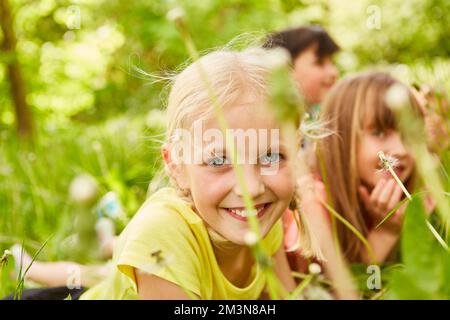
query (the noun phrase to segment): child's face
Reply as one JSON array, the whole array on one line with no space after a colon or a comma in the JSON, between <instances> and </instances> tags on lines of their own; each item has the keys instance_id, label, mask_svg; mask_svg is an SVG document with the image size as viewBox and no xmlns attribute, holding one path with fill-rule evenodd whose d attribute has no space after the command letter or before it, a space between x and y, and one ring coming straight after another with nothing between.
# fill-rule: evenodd
<instances>
[{"instance_id":1,"label":"child's face","mask_svg":"<svg viewBox=\"0 0 450 320\"><path fill-rule=\"evenodd\" d=\"M294 61L294 78L298 86L305 98L307 104L311 105L319 103L323 100L326 94L334 84L338 76L338 71L332 60L331 56L327 56L322 59L319 59L316 54L316 49L317 45L312 45L297 56Z\"/></svg>"},{"instance_id":2,"label":"child's face","mask_svg":"<svg viewBox=\"0 0 450 320\"><path fill-rule=\"evenodd\" d=\"M287 158L287 153L281 137L276 139L271 138L270 130L279 128L274 120L253 103L244 103L224 109L225 117L230 129L252 130L257 133L255 143L251 143L251 139L245 138L245 143L238 148L240 153L243 157L242 166L248 190L258 211L257 216L262 236L266 235L288 206L294 191L294 183L293 172ZM215 140L203 142L203 164L187 164L183 166L183 180L190 192L194 202L195 209L209 227L222 236L232 242L241 245L245 243L245 235L250 230L247 218L242 216L244 212L244 193L239 185L231 163L231 155ZM216 120L208 120L203 123L203 131L210 129L220 129ZM268 142L264 148L258 134L262 128L267 130ZM277 168L271 174L263 175L261 169Z\"/></svg>"},{"instance_id":3,"label":"child's face","mask_svg":"<svg viewBox=\"0 0 450 320\"><path fill-rule=\"evenodd\" d=\"M380 161L378 155L378 151L383 151L387 156L391 156L397 159L398 163L394 170L401 181L406 182L413 172L414 166L414 161L411 155L404 145L399 132L394 129L388 129L382 130L378 129L367 120L361 133L359 139L357 155L357 163L359 175L362 183L372 190L380 179L388 179L392 178L389 172L380 170Z\"/></svg>"}]
</instances>

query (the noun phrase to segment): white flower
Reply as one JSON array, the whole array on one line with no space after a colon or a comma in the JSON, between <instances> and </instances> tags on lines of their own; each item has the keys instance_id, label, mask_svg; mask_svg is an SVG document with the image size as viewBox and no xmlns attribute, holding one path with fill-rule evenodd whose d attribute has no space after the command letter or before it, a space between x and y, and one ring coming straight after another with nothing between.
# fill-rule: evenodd
<instances>
[{"instance_id":1,"label":"white flower","mask_svg":"<svg viewBox=\"0 0 450 320\"><path fill-rule=\"evenodd\" d=\"M74 178L71 183L69 189L69 194L71 200L78 204L88 204L92 202L97 197L98 193L98 185L95 179L91 175L85 174L81 174Z\"/></svg>"},{"instance_id":2,"label":"white flower","mask_svg":"<svg viewBox=\"0 0 450 320\"><path fill-rule=\"evenodd\" d=\"M321 266L319 264L315 263L310 263L308 267L309 273L316 275L320 274L322 271Z\"/></svg>"},{"instance_id":3,"label":"white flower","mask_svg":"<svg viewBox=\"0 0 450 320\"><path fill-rule=\"evenodd\" d=\"M181 19L185 16L185 14L184 10L180 7L176 7L168 11L166 16L169 21L177 21Z\"/></svg>"},{"instance_id":4,"label":"white flower","mask_svg":"<svg viewBox=\"0 0 450 320\"><path fill-rule=\"evenodd\" d=\"M385 95L385 100L388 106L393 109L400 109L406 106L410 103L408 91L406 87L400 84L396 83L396 84L392 85L387 91Z\"/></svg>"},{"instance_id":5,"label":"white flower","mask_svg":"<svg viewBox=\"0 0 450 320\"><path fill-rule=\"evenodd\" d=\"M380 160L382 168L381 170L385 170L390 173L395 180L397 184L401 187L404 193L410 201L412 198L410 194L402 182L398 177L393 168L398 162L398 160L393 157L386 157L384 153L382 151L378 151L378 156Z\"/></svg>"},{"instance_id":6,"label":"white flower","mask_svg":"<svg viewBox=\"0 0 450 320\"><path fill-rule=\"evenodd\" d=\"M379 151L378 154L377 154L380 160L380 164L381 168L379 171L389 171L389 168L395 168L398 166L399 162L399 160L398 159L394 157L389 155L385 155L383 151Z\"/></svg>"},{"instance_id":7,"label":"white flower","mask_svg":"<svg viewBox=\"0 0 450 320\"><path fill-rule=\"evenodd\" d=\"M258 239L258 236L255 232L251 231L247 231L244 237L244 241L248 246L252 246L257 243Z\"/></svg>"}]
</instances>

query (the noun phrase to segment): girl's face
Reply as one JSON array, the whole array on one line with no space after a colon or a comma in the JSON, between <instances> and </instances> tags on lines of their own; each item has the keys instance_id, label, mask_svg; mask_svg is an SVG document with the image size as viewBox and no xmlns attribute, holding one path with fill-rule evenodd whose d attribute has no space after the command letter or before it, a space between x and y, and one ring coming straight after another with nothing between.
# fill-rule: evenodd
<instances>
[{"instance_id":1,"label":"girl's face","mask_svg":"<svg viewBox=\"0 0 450 320\"><path fill-rule=\"evenodd\" d=\"M242 103L225 109L224 114L230 129L237 135L239 131L248 135L245 139L235 140L235 144L241 157L241 166L243 170L247 187L257 210L257 216L262 236L266 235L288 206L293 195L295 181L291 167L288 163L286 146L283 145L282 138L272 138L270 132L279 129L274 120L253 103ZM244 193L239 185L231 163L231 157L225 146L225 141L219 142L215 140L203 142L202 164L183 164L182 182L190 191L196 211L202 218L207 226L231 242L241 245L245 244L245 235L250 230L248 221L245 215ZM203 121L203 131L220 129L216 120ZM263 143L259 134L267 130L267 144ZM253 139L248 138L254 133ZM193 152L199 152L198 148Z\"/></svg>"},{"instance_id":2,"label":"girl's face","mask_svg":"<svg viewBox=\"0 0 450 320\"><path fill-rule=\"evenodd\" d=\"M380 179L388 179L392 178L389 172L380 170L380 161L378 155L378 151L383 151L387 156L391 156L397 159L398 163L394 168L394 170L401 181L406 182L413 172L414 166L414 160L402 141L400 133L396 130L392 128L382 129L377 128L372 122L372 116L368 115L365 120L359 139L357 155L357 165L360 178L363 184L372 190Z\"/></svg>"},{"instance_id":3,"label":"girl's face","mask_svg":"<svg viewBox=\"0 0 450 320\"><path fill-rule=\"evenodd\" d=\"M317 45L312 45L297 56L294 61L294 78L298 86L305 98L307 105L319 104L324 98L327 93L335 83L338 76L338 71L332 60L331 56L327 56L322 59L319 59L316 54Z\"/></svg>"}]
</instances>

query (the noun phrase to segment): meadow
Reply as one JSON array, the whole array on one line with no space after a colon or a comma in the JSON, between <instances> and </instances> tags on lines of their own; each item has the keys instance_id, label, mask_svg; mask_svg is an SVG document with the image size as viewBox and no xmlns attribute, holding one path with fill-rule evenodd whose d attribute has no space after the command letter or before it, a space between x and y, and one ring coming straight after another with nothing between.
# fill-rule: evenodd
<instances>
[{"instance_id":1,"label":"meadow","mask_svg":"<svg viewBox=\"0 0 450 320\"><path fill-rule=\"evenodd\" d=\"M374 67L391 72L407 83L418 86L428 85L436 89L433 110L449 134L450 106L445 102L450 93L450 46L449 42L450 6L446 1L360 1L356 6L344 1L177 1L185 10L185 22L191 38L187 40L182 30L166 16L175 4L169 1L82 1L78 2L50 0L42 1L0 0L4 14L7 3L14 19L11 25L18 40L13 49L0 51L0 256L14 244L22 244L27 251L44 261L72 260L82 263L102 262L97 247L91 245L95 235L94 225L79 223L96 219L98 201L109 192L114 193L123 214L117 222L119 232L144 201L158 179L162 168L160 148L164 135L164 107L167 95L166 82L150 82L142 71L153 73L178 70L186 60L195 60L195 52L189 51L189 41L193 41L200 52L232 42L234 47L256 42L269 31L304 24L322 24L335 37L342 49L336 60L341 76ZM400 252L401 262L383 266L381 271L382 287L375 290L368 285L372 272L363 265L351 265L351 272L364 299L450 299L450 242L448 230L450 223L450 148L446 135L433 142L431 153L421 133L424 124L410 119L408 114L399 114L405 123L402 130L417 158L420 179L425 187L409 201L401 237ZM0 267L0 298L21 289L21 280L14 276L14 262L4 254ZM295 275L303 280L295 294L309 291L313 298L326 297L329 287L326 280L312 273ZM14 88L7 69L11 64L20 65L26 106L19 113L13 96ZM433 234L426 220L422 200L424 192L433 194L437 204ZM90 187L89 204L77 201ZM1 40L5 41L6 24L2 24ZM85 238L71 245L74 234ZM284 104L282 91L278 96ZM74 181L83 181L77 186Z\"/></svg>"}]
</instances>

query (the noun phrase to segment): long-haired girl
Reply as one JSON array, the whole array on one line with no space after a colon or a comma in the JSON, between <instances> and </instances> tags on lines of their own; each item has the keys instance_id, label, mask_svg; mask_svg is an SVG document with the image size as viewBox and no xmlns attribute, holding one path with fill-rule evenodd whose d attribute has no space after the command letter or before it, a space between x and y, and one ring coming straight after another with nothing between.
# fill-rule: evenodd
<instances>
[{"instance_id":1,"label":"long-haired girl","mask_svg":"<svg viewBox=\"0 0 450 320\"><path fill-rule=\"evenodd\" d=\"M256 263L248 244L257 241L249 226L248 215L254 214L259 224L262 245L274 262L274 270L286 291L292 290L294 286L282 245L283 233L280 218L287 208L293 196L295 181L283 137L269 134L266 143L262 143L260 133L280 130L279 124L267 109L268 78L271 70L267 62L267 49L248 49L241 52L221 51L210 53L188 67L175 78L168 101L167 140L162 151L168 175L171 179L173 186L160 189L147 200L122 233L116 243L113 258L116 267L106 280L84 294L81 299L173 299L194 297L204 299L255 299L260 298L268 282L260 263ZM247 134L244 143L236 146L247 186L245 191L238 181L231 162L231 155L224 140L220 140L221 130L211 98L211 90L215 93L230 130ZM245 208L244 195L246 191L255 204L255 211L249 213ZM199 68L199 63L207 76L209 88Z\"/></svg>"},{"instance_id":2,"label":"long-haired girl","mask_svg":"<svg viewBox=\"0 0 450 320\"><path fill-rule=\"evenodd\" d=\"M351 224L357 231L367 239L374 252L371 256L358 236L344 224L337 222L338 244L348 262L374 262L381 263L395 255L395 248L399 238L405 206L398 208L393 215L379 227L375 228L385 215L395 208L405 196L400 185L394 180L390 173L382 170L378 153L382 150L393 162L397 176L410 192L415 188L415 162L403 141L400 133L397 128L397 120L393 112L388 106L385 98L387 90L394 84L403 85L397 80L384 72L366 72L349 77L337 83L323 103L321 113L321 120L334 134L317 141L314 175L303 178L303 212L314 226L323 250L331 253L335 248L334 239L331 235L332 225L327 205L331 207ZM292 219L285 219L286 239L295 239L296 229ZM303 259L298 249L291 258L295 268L300 268ZM412 110L420 116L420 108L411 91L408 89ZM328 261L329 268L333 268L333 261ZM432 202L427 206L431 208Z\"/></svg>"}]
</instances>

